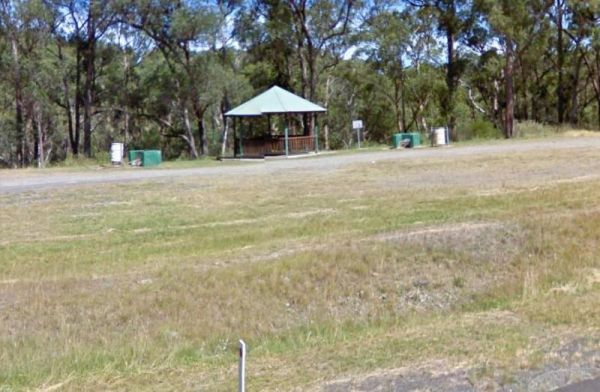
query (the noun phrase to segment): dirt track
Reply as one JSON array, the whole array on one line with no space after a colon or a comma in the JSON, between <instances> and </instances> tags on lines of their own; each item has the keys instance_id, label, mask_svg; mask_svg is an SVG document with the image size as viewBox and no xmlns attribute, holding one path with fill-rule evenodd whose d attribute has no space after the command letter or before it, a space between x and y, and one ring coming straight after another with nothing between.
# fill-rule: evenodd
<instances>
[{"instance_id":1,"label":"dirt track","mask_svg":"<svg viewBox=\"0 0 600 392\"><path fill-rule=\"evenodd\" d=\"M177 177L204 177L230 175L275 174L284 170L295 169L313 170L324 172L339 169L355 163L390 160L416 160L426 158L450 159L457 157L479 156L531 152L544 150L563 151L591 148L598 148L600 157L600 138L580 137L582 138L562 138L539 140L504 141L486 145L452 146L441 148L425 148L410 150L391 150L373 151L350 154L330 154L302 159L277 159L236 164L225 162L221 166L184 169L108 169L80 172L52 171L29 172L25 175L20 175L20 171L0 170L0 193L10 193L67 187L76 185L127 182L156 179L168 180Z\"/></svg>"}]
</instances>

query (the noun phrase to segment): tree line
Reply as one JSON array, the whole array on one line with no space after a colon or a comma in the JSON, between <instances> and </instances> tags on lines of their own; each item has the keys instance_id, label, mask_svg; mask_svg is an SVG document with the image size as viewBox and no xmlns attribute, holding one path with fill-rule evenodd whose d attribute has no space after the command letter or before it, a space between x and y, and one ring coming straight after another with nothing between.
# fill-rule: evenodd
<instances>
[{"instance_id":1,"label":"tree line","mask_svg":"<svg viewBox=\"0 0 600 392\"><path fill-rule=\"evenodd\" d=\"M433 126L447 126L453 140L475 137L516 136L516 122L527 121L600 129L600 0L118 0L0 0L0 167L40 166L78 156L90 157L107 151L112 141L124 142L128 148L160 148L167 158L219 155L231 148L231 132L224 113L236 105L275 84L329 108L319 121L321 144L327 148L342 148L353 144L352 119L363 119L367 140L384 143L394 132L413 131L426 132ZM260 126L250 127L260 133Z\"/></svg>"}]
</instances>

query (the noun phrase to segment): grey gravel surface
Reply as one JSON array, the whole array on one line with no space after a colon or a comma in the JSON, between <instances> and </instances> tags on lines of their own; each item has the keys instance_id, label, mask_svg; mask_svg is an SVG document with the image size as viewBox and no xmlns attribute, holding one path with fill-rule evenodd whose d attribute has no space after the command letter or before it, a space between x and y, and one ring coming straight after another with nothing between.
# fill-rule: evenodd
<instances>
[{"instance_id":1,"label":"grey gravel surface","mask_svg":"<svg viewBox=\"0 0 600 392\"><path fill-rule=\"evenodd\" d=\"M600 377L593 379L584 381L560 388L555 390L555 392L596 392L600 391Z\"/></svg>"},{"instance_id":2,"label":"grey gravel surface","mask_svg":"<svg viewBox=\"0 0 600 392\"><path fill-rule=\"evenodd\" d=\"M488 391L509 392L600 392L600 353L597 339L585 339L577 338L557 350L547 352L554 360L540 368L518 371L514 373L500 373L485 366L481 367L448 368L446 364L434 362L423 367L412 369L384 370L371 374L330 382L322 386L321 391L329 392L356 391L354 392L381 391L399 392L410 391L445 392L484 392Z\"/></svg>"},{"instance_id":3,"label":"grey gravel surface","mask_svg":"<svg viewBox=\"0 0 600 392\"><path fill-rule=\"evenodd\" d=\"M315 170L322 172L336 170L355 163L364 163L374 161L397 160L416 160L426 158L437 158L450 160L455 157L517 153L544 150L565 150L598 147L600 156L600 138L580 137L582 138L565 138L534 140L521 140L500 142L484 145L452 146L440 148L431 148L373 151L350 154L328 154L300 159L280 159L232 164L227 162L215 167L176 169L149 169L141 168L133 170L107 169L94 171L74 172L47 171L19 176L6 170L0 170L0 193L9 193L68 187L76 185L128 182L156 179L167 180L180 177L204 177L253 174L273 174L292 169Z\"/></svg>"}]
</instances>

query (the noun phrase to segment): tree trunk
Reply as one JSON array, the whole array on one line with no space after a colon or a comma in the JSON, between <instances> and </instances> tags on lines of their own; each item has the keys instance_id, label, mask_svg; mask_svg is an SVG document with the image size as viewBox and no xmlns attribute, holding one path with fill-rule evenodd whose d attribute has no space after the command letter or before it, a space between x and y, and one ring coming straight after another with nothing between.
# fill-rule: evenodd
<instances>
[{"instance_id":1,"label":"tree trunk","mask_svg":"<svg viewBox=\"0 0 600 392\"><path fill-rule=\"evenodd\" d=\"M301 72L301 93L302 97L308 99L308 77L309 79L308 72L309 74L308 67L308 61L304 52L304 47L301 42L299 45L299 57Z\"/></svg>"},{"instance_id":2,"label":"tree trunk","mask_svg":"<svg viewBox=\"0 0 600 392\"><path fill-rule=\"evenodd\" d=\"M125 148L127 148L128 144L130 123L129 104L128 87L129 89L130 64L126 49L124 50L123 57L123 69L125 80L124 79L125 91L125 101L122 109L124 113L124 122L123 126L124 140L123 140Z\"/></svg>"},{"instance_id":3,"label":"tree trunk","mask_svg":"<svg viewBox=\"0 0 600 392\"><path fill-rule=\"evenodd\" d=\"M226 152L229 129L229 123L228 119L225 114L230 108L230 104L229 99L227 93L225 93L221 101L220 110L222 119L223 127L222 143L221 150L221 156L224 156ZM269 134L271 133L271 129L269 129Z\"/></svg>"},{"instance_id":4,"label":"tree trunk","mask_svg":"<svg viewBox=\"0 0 600 392\"><path fill-rule=\"evenodd\" d=\"M196 147L194 138L189 118L188 108L184 108L183 113L184 124L186 129L186 134L183 138L188 145L190 155L194 159L198 159L198 153Z\"/></svg>"},{"instance_id":5,"label":"tree trunk","mask_svg":"<svg viewBox=\"0 0 600 392\"><path fill-rule=\"evenodd\" d=\"M427 122L425 116L421 115L420 116L420 121L422 128L424 131L424 133L428 133L428 127Z\"/></svg>"},{"instance_id":6,"label":"tree trunk","mask_svg":"<svg viewBox=\"0 0 600 392\"><path fill-rule=\"evenodd\" d=\"M556 15L557 37L557 70L558 74L557 87L557 101L558 123L561 124L564 122L564 117L567 98L565 92L563 79L564 57L565 57L563 43L563 8L565 0L556 0Z\"/></svg>"},{"instance_id":7,"label":"tree trunk","mask_svg":"<svg viewBox=\"0 0 600 392\"><path fill-rule=\"evenodd\" d=\"M394 80L394 95L393 100L395 115L396 125L399 133L405 132L404 120L403 115L402 108L403 104L401 95L402 95L400 83L398 80Z\"/></svg>"},{"instance_id":8,"label":"tree trunk","mask_svg":"<svg viewBox=\"0 0 600 392\"><path fill-rule=\"evenodd\" d=\"M227 147L228 131L228 124L229 122L227 118L226 117L224 121L223 132L221 150L221 155L222 157L225 156L226 151Z\"/></svg>"},{"instance_id":9,"label":"tree trunk","mask_svg":"<svg viewBox=\"0 0 600 392\"><path fill-rule=\"evenodd\" d=\"M198 135L200 146L200 155L204 156L208 156L208 145L207 134L205 128L203 119L206 108L202 107L197 101L194 104L194 114L196 118L197 127L198 131Z\"/></svg>"},{"instance_id":10,"label":"tree trunk","mask_svg":"<svg viewBox=\"0 0 600 392\"><path fill-rule=\"evenodd\" d=\"M330 73L328 73L326 81L325 98L325 106L327 109L331 95L331 91L332 77ZM324 141L325 147L326 152L330 149L329 132L329 127L328 122L326 122L323 128Z\"/></svg>"},{"instance_id":11,"label":"tree trunk","mask_svg":"<svg viewBox=\"0 0 600 392\"><path fill-rule=\"evenodd\" d=\"M406 120L406 106L405 93L404 78L404 74L403 72L400 81L400 88L401 110L401 120L403 132L406 132L407 127Z\"/></svg>"},{"instance_id":12,"label":"tree trunk","mask_svg":"<svg viewBox=\"0 0 600 392\"><path fill-rule=\"evenodd\" d=\"M447 97L443 101L443 105L442 109L447 120L447 124L449 131L449 136L452 141L456 141L457 137L455 128L456 118L454 114L454 102L456 87L456 81L457 73L455 61L454 48L454 44L455 38L453 29L449 26L446 27L447 51L447 73L446 78L447 90Z\"/></svg>"},{"instance_id":13,"label":"tree trunk","mask_svg":"<svg viewBox=\"0 0 600 392\"><path fill-rule=\"evenodd\" d=\"M301 72L301 96L306 99L310 100L310 96L309 65L309 61L304 51L304 47L302 43L299 43L299 56ZM303 134L307 135L309 126L307 117L304 115L302 116Z\"/></svg>"},{"instance_id":14,"label":"tree trunk","mask_svg":"<svg viewBox=\"0 0 600 392\"><path fill-rule=\"evenodd\" d=\"M315 53L315 49L312 44L312 42L309 38L308 43L308 48L309 70L309 90L308 101L314 102L316 98L316 87L317 83L316 66L317 59ZM313 115L306 115L306 136L310 136L314 135L314 128L315 124Z\"/></svg>"},{"instance_id":15,"label":"tree trunk","mask_svg":"<svg viewBox=\"0 0 600 392\"><path fill-rule=\"evenodd\" d=\"M70 97L69 84L67 73L64 69L63 71L62 82L64 102L65 115L67 119L68 132L69 140L69 144L71 151L74 156L78 155L79 133L75 134L72 105ZM62 51L62 46L60 42L60 38L57 38L57 44L58 56L61 66L67 66L64 63L65 60Z\"/></svg>"},{"instance_id":16,"label":"tree trunk","mask_svg":"<svg viewBox=\"0 0 600 392\"><path fill-rule=\"evenodd\" d=\"M25 163L28 164L36 161L37 157L37 146L36 142L37 136L34 130L34 111L31 105L27 105L24 109L24 137L23 148L25 159Z\"/></svg>"},{"instance_id":17,"label":"tree trunk","mask_svg":"<svg viewBox=\"0 0 600 392\"><path fill-rule=\"evenodd\" d=\"M595 56L594 63L590 61L585 53L583 53L582 58L588 70L589 76L590 81L591 81L598 108L598 126L600 129L600 51L597 51Z\"/></svg>"},{"instance_id":18,"label":"tree trunk","mask_svg":"<svg viewBox=\"0 0 600 392\"><path fill-rule=\"evenodd\" d=\"M523 65L523 61L522 56L518 56L519 67L519 71L521 78L521 102L519 102L521 106L521 111L519 119L522 120L529 120L530 117L528 103L529 105L528 94L528 85L529 87L528 79L529 75Z\"/></svg>"},{"instance_id":19,"label":"tree trunk","mask_svg":"<svg viewBox=\"0 0 600 392\"><path fill-rule=\"evenodd\" d=\"M45 161L45 153L44 148L46 140L44 127L43 120L42 112L38 105L34 108L35 121L36 125L37 135L36 139L37 145L36 152L37 164L38 168L43 168Z\"/></svg>"},{"instance_id":20,"label":"tree trunk","mask_svg":"<svg viewBox=\"0 0 600 392\"><path fill-rule=\"evenodd\" d=\"M90 0L88 11L87 38L85 55L86 65L86 75L84 87L84 116L83 123L84 143L83 141L84 154L87 158L92 156L91 138L92 128L92 115L93 95L95 71L95 36L96 32L94 10L94 1Z\"/></svg>"},{"instance_id":21,"label":"tree trunk","mask_svg":"<svg viewBox=\"0 0 600 392\"><path fill-rule=\"evenodd\" d=\"M583 60L581 53L577 57L573 78L571 98L571 106L570 110L569 121L572 125L576 126L579 122L579 106L578 101L580 72Z\"/></svg>"},{"instance_id":22,"label":"tree trunk","mask_svg":"<svg viewBox=\"0 0 600 392\"><path fill-rule=\"evenodd\" d=\"M514 127L514 88L513 84L514 62L514 52L513 43L510 39L506 39L506 61L505 72L506 94L506 103L504 127L506 138L512 138L514 135L513 125Z\"/></svg>"},{"instance_id":23,"label":"tree trunk","mask_svg":"<svg viewBox=\"0 0 600 392\"><path fill-rule=\"evenodd\" d=\"M81 83L82 54L84 49L81 40L77 39L76 62L75 102L75 113L74 117L75 133L74 143L73 143L72 147L74 147L74 155L78 155L79 146L81 131L81 108L82 104Z\"/></svg>"},{"instance_id":24,"label":"tree trunk","mask_svg":"<svg viewBox=\"0 0 600 392\"><path fill-rule=\"evenodd\" d=\"M26 165L26 143L23 122L23 94L21 80L18 43L15 36L11 34L11 45L13 61L14 83L15 109L15 127L17 139L17 157L18 165L22 167Z\"/></svg>"}]
</instances>

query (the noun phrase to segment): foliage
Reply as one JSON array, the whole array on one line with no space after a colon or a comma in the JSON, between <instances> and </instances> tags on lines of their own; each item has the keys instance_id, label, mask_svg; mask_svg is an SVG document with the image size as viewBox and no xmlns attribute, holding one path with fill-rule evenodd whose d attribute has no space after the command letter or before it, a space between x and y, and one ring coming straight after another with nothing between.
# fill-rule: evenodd
<instances>
[{"instance_id":1,"label":"foliage","mask_svg":"<svg viewBox=\"0 0 600 392\"><path fill-rule=\"evenodd\" d=\"M494 124L484 119L476 119L473 121L465 124L462 137L467 140L470 139L496 139L501 137L502 135L501 131L494 126Z\"/></svg>"},{"instance_id":2,"label":"foliage","mask_svg":"<svg viewBox=\"0 0 600 392\"><path fill-rule=\"evenodd\" d=\"M140 0L76 1L9 0L0 2L0 167L43 165L83 153L87 157L109 148L111 141L123 141L127 148L146 146L162 149L166 158L207 156L231 150L233 137L223 113L271 85L279 85L329 108L318 121L325 148L348 148L356 139L349 122L361 118L365 124L364 137L374 142L386 142L392 133L402 130L427 132L430 127L448 125L455 139L496 136L490 125L512 137L511 120L556 124L568 123L579 128L600 128L600 38L598 1L570 1L406 0L402 6L393 1L360 2L344 0L297 1L293 0L198 0L181 2ZM315 123L309 116L296 120L308 132L313 132ZM252 129L259 134L266 123L258 119Z\"/></svg>"}]
</instances>

